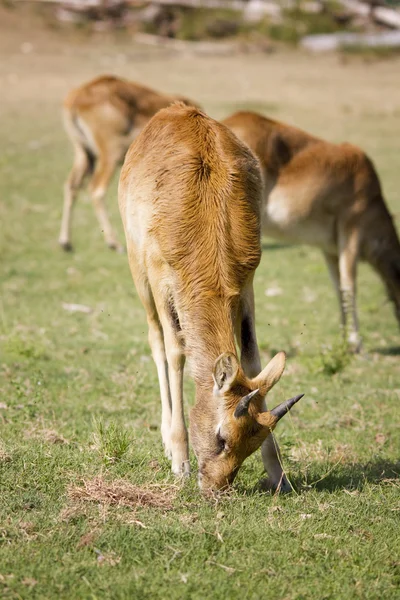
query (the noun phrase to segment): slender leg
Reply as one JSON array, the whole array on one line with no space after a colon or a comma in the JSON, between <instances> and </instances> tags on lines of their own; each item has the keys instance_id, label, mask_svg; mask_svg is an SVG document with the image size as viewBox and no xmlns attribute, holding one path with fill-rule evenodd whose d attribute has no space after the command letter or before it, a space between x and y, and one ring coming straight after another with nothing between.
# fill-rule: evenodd
<instances>
[{"instance_id":1,"label":"slender leg","mask_svg":"<svg viewBox=\"0 0 400 600\"><path fill-rule=\"evenodd\" d=\"M168 368L165 350L163 330L159 318L153 296L147 277L141 270L137 260L137 249L128 244L128 258L131 271L137 292L146 311L148 326L148 338L154 361L157 369L159 384L162 410L161 425L161 432L165 453L168 458L171 458L170 430L171 422L171 404L169 383L168 376Z\"/></svg>"},{"instance_id":2,"label":"slender leg","mask_svg":"<svg viewBox=\"0 0 400 600\"><path fill-rule=\"evenodd\" d=\"M73 167L64 185L64 198L63 211L59 239L59 243L64 250L68 251L72 250L70 233L71 227L71 218L73 206L75 202L77 194L82 185L84 179L90 169L90 163L86 152L80 145L75 144L75 153Z\"/></svg>"},{"instance_id":3,"label":"slender leg","mask_svg":"<svg viewBox=\"0 0 400 600\"><path fill-rule=\"evenodd\" d=\"M153 315L148 314L149 338L149 342L152 352L153 359L156 365L158 375L161 401L162 410L161 425L161 433L165 454L170 460L172 456L170 431L171 429L171 406L170 391L168 373L168 366L166 356L162 329L157 317Z\"/></svg>"},{"instance_id":4,"label":"slender leg","mask_svg":"<svg viewBox=\"0 0 400 600\"><path fill-rule=\"evenodd\" d=\"M241 350L241 365L246 375L251 378L256 377L261 371L261 365L256 335L255 326L254 293L251 285L246 291L241 301L238 318L239 324L236 333L237 340Z\"/></svg>"},{"instance_id":5,"label":"slender leg","mask_svg":"<svg viewBox=\"0 0 400 600\"><path fill-rule=\"evenodd\" d=\"M255 330L254 305L254 296L253 289L246 294L245 300L242 301L241 312L242 321L241 334L241 360L242 368L248 377L254 377L260 373L261 369L261 365ZM290 492L292 488L283 471L279 449L275 436L271 433L262 444L261 449L262 460L266 471L268 475L268 487L284 492ZM264 403L264 410L266 410L266 404Z\"/></svg>"},{"instance_id":6,"label":"slender leg","mask_svg":"<svg viewBox=\"0 0 400 600\"><path fill-rule=\"evenodd\" d=\"M117 166L118 160L112 154L103 152L99 157L90 187L90 191L96 215L106 242L110 248L119 251L123 251L123 247L119 243L109 220L108 213L105 206L104 199L106 191Z\"/></svg>"},{"instance_id":7,"label":"slender leg","mask_svg":"<svg viewBox=\"0 0 400 600\"><path fill-rule=\"evenodd\" d=\"M324 252L324 255L330 276L332 282L336 292L339 304L341 321L341 324L344 329L345 326L345 314L343 308L342 297L340 287L340 282L339 261L338 257L334 255Z\"/></svg>"},{"instance_id":8,"label":"slender leg","mask_svg":"<svg viewBox=\"0 0 400 600\"><path fill-rule=\"evenodd\" d=\"M162 416L161 431L166 455L172 459L172 470L176 475L190 474L188 436L184 418L183 403L183 376L185 357L174 319L169 309L168 297L165 288L159 289L157 294L153 294L150 284L146 276L140 269L137 263L135 248L128 246L128 258L137 291L146 310L149 329L149 341L158 374L162 408Z\"/></svg>"},{"instance_id":9,"label":"slender leg","mask_svg":"<svg viewBox=\"0 0 400 600\"><path fill-rule=\"evenodd\" d=\"M263 464L268 476L267 487L286 493L292 491L292 488L283 470L280 451L275 435L271 433L262 444L261 448L261 452Z\"/></svg>"},{"instance_id":10,"label":"slender leg","mask_svg":"<svg viewBox=\"0 0 400 600\"><path fill-rule=\"evenodd\" d=\"M156 297L160 298L160 303L157 307L162 325L164 336L165 349L168 365L168 371L172 411L170 433L170 444L172 456L172 471L177 475L188 475L190 471L188 437L184 416L183 401L183 377L185 357L180 339L172 316L167 307L168 303L161 305L164 299L161 294Z\"/></svg>"},{"instance_id":11,"label":"slender leg","mask_svg":"<svg viewBox=\"0 0 400 600\"><path fill-rule=\"evenodd\" d=\"M361 349L361 339L359 335L358 321L356 305L356 276L358 253L358 237L355 231L348 233L340 230L339 235L339 261L340 283L341 300L343 309L345 324L346 335L349 344L356 353Z\"/></svg>"}]
</instances>

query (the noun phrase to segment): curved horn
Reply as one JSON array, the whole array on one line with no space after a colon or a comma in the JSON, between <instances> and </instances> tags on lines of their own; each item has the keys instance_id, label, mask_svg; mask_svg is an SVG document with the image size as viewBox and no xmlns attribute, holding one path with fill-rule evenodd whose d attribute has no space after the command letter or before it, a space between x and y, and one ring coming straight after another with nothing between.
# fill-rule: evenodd
<instances>
[{"instance_id":1,"label":"curved horn","mask_svg":"<svg viewBox=\"0 0 400 600\"><path fill-rule=\"evenodd\" d=\"M270 411L271 414L276 418L276 422L280 420L293 406L296 403L304 396L304 394L300 394L283 402Z\"/></svg>"},{"instance_id":2,"label":"curved horn","mask_svg":"<svg viewBox=\"0 0 400 600\"><path fill-rule=\"evenodd\" d=\"M259 391L259 389L256 389L251 392L245 396L241 398L236 408L234 413L234 417L237 418L244 416L248 414L248 411L249 405L252 399Z\"/></svg>"}]
</instances>

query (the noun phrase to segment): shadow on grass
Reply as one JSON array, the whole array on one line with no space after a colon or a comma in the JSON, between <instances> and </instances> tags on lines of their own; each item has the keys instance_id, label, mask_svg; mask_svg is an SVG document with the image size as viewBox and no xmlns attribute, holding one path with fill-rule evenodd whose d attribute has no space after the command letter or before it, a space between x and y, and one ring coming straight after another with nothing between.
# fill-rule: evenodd
<instances>
[{"instance_id":1,"label":"shadow on grass","mask_svg":"<svg viewBox=\"0 0 400 600\"><path fill-rule=\"evenodd\" d=\"M292 465L290 481L297 493L303 494L313 490L334 493L340 490L355 491L361 491L366 484L400 485L400 460L386 460L378 459L364 463L350 463L334 465L327 463L317 462L310 466L306 481L303 475L292 474L295 467ZM250 489L240 483L235 485L238 492L244 495L256 495L262 493L274 493L269 486L268 478L263 475L256 485Z\"/></svg>"},{"instance_id":2,"label":"shadow on grass","mask_svg":"<svg viewBox=\"0 0 400 600\"><path fill-rule=\"evenodd\" d=\"M392 346L394 347L382 348L373 348L370 352L376 353L387 356L396 356L400 355L400 346Z\"/></svg>"},{"instance_id":3,"label":"shadow on grass","mask_svg":"<svg viewBox=\"0 0 400 600\"><path fill-rule=\"evenodd\" d=\"M393 461L388 460L379 459L365 463L350 463L340 464L333 468L327 464L317 464L308 478L310 482L308 485L304 485L304 480L295 480L294 483L297 489L312 489L331 492L335 492L341 489L352 490L362 490L366 483L379 484L389 484L395 482L400 483L400 460Z\"/></svg>"}]
</instances>

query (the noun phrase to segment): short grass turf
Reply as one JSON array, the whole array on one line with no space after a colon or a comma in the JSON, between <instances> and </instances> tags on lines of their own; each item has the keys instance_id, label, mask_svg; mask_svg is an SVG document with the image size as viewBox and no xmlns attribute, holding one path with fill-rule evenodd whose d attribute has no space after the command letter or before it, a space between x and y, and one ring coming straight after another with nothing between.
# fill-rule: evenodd
<instances>
[{"instance_id":1,"label":"short grass turf","mask_svg":"<svg viewBox=\"0 0 400 600\"><path fill-rule=\"evenodd\" d=\"M400 96L395 77L400 61L368 64L355 60L342 66L335 57L317 58L289 54L224 57L183 57L137 47L124 39L69 37L64 32L4 29L0 70L3 100L0 131L3 154L1 158L0 449L0 592L4 598L71 599L183 598L361 599L399 599L399 337L397 325L378 278L364 265L359 273L359 303L364 352L347 362L338 338L338 310L321 255L314 249L284 246L265 239L262 263L255 278L257 329L264 364L280 348L288 352L288 370L270 397L270 405L303 391L307 395L277 429L283 460L296 491L285 497L261 492L256 485L263 473L259 453L244 463L231 494L207 501L198 492L195 475L183 483L173 479L162 450L159 428L160 410L157 376L148 348L145 318L129 274L126 256L114 254L104 246L89 203L79 200L75 210L74 254L64 254L57 246L62 184L70 166L71 150L60 125L59 104L68 88L105 70L119 73L162 89L184 93L198 99L216 118L245 106L291 122L334 140L348 139L365 147L379 168L390 210L398 212L398 151ZM123 493L108 494L130 486L144 486L167 500L161 506L127 501ZM111 216L121 235L115 182L107 198ZM90 307L90 313L72 312L62 306L75 303ZM188 377L185 383L187 410L193 401L193 385ZM102 494L88 501L94 481Z\"/></svg>"}]
</instances>

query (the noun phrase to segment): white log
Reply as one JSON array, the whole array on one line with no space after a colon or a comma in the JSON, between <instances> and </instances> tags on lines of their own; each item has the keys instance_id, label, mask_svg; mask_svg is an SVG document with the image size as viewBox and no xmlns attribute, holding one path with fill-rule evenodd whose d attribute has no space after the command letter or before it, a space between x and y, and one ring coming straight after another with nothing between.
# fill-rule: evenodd
<instances>
[{"instance_id":1,"label":"white log","mask_svg":"<svg viewBox=\"0 0 400 600\"><path fill-rule=\"evenodd\" d=\"M364 34L340 32L338 33L305 36L300 43L303 48L315 52L324 52L337 50L344 46L363 46L372 48L375 47L384 47L393 48L400 47L400 31L388 31L375 34Z\"/></svg>"}]
</instances>

